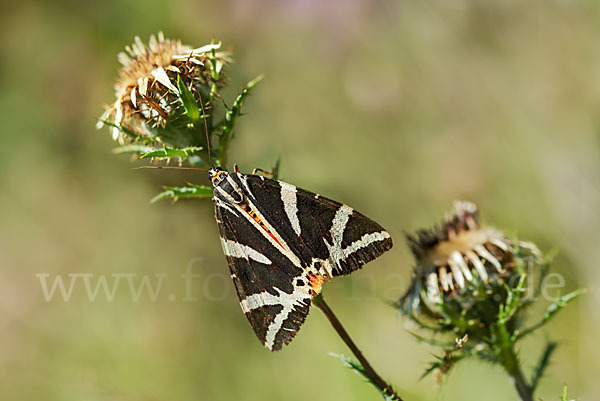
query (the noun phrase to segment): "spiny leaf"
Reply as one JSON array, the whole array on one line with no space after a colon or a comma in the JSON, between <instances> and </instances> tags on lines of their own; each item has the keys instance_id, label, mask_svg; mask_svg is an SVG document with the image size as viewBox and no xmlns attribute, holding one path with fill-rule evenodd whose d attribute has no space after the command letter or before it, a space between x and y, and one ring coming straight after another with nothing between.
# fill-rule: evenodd
<instances>
[{"instance_id":1,"label":"spiny leaf","mask_svg":"<svg viewBox=\"0 0 600 401\"><path fill-rule=\"evenodd\" d=\"M188 183L188 186L184 187L178 187L164 186L165 191L162 192L155 196L151 201L153 203L163 199L172 199L176 201L181 198L190 198L195 197L200 198L204 198L213 196L213 191L211 187L207 186L200 186Z\"/></svg>"},{"instance_id":2,"label":"spiny leaf","mask_svg":"<svg viewBox=\"0 0 600 401\"><path fill-rule=\"evenodd\" d=\"M524 330L518 335L517 339L520 339L543 326L551 319L562 309L569 303L578 297L582 295L588 291L585 289L579 289L568 294L561 296L554 302L548 307L545 313L540 321L532 326Z\"/></svg>"},{"instance_id":3,"label":"spiny leaf","mask_svg":"<svg viewBox=\"0 0 600 401\"><path fill-rule=\"evenodd\" d=\"M586 289L579 289L563 296L560 296L559 299L549 306L546 312L543 317L544 322L550 319L559 311L563 308L570 302L586 292Z\"/></svg>"},{"instance_id":4,"label":"spiny leaf","mask_svg":"<svg viewBox=\"0 0 600 401\"><path fill-rule=\"evenodd\" d=\"M226 138L231 136L233 133L233 129L238 116L241 114L241 108L243 104L244 99L248 96L251 90L264 78L261 74L260 76L249 82L248 82L232 104L231 109L227 110L227 111L224 117L224 121L220 123L222 131L221 135Z\"/></svg>"},{"instance_id":5,"label":"spiny leaf","mask_svg":"<svg viewBox=\"0 0 600 401\"><path fill-rule=\"evenodd\" d=\"M128 144L130 145L124 145L114 149L113 150L112 152L116 154L124 154L131 153L142 154L151 152L155 150L156 149L150 146L149 146L133 144Z\"/></svg>"},{"instance_id":6,"label":"spiny leaf","mask_svg":"<svg viewBox=\"0 0 600 401\"><path fill-rule=\"evenodd\" d=\"M227 157L227 151L229 142L233 136L235 126L237 119L241 112L241 108L244 100L255 86L263 79L262 74L252 81L248 82L236 99L230 109L226 111L225 115L222 121L218 124L216 132L220 132L220 142L218 152L219 159L226 165Z\"/></svg>"},{"instance_id":7,"label":"spiny leaf","mask_svg":"<svg viewBox=\"0 0 600 401\"><path fill-rule=\"evenodd\" d=\"M524 305L522 300L522 296L525 291L526 281L527 277L527 273L522 273L519 278L518 285L514 288L510 288L506 285L507 296L506 303L505 307L500 309L499 321L501 317L505 323L512 319L515 315L521 308Z\"/></svg>"},{"instance_id":8,"label":"spiny leaf","mask_svg":"<svg viewBox=\"0 0 600 401\"><path fill-rule=\"evenodd\" d=\"M459 329L464 330L469 328L471 324L470 322L466 321L463 315L460 315L453 310L445 303L440 303L440 308L444 315L440 320L447 324Z\"/></svg>"},{"instance_id":9,"label":"spiny leaf","mask_svg":"<svg viewBox=\"0 0 600 401\"><path fill-rule=\"evenodd\" d=\"M440 368L442 364L441 360L439 361L431 362L430 361L429 366L425 371L420 377L419 380L421 380L428 376ZM434 357L438 358L437 356Z\"/></svg>"},{"instance_id":10,"label":"spiny leaf","mask_svg":"<svg viewBox=\"0 0 600 401\"><path fill-rule=\"evenodd\" d=\"M135 132L125 126L119 125L107 120L99 120L104 124L111 127L116 128L131 138L134 142L153 143L155 142L155 140L141 135L136 134Z\"/></svg>"},{"instance_id":11,"label":"spiny leaf","mask_svg":"<svg viewBox=\"0 0 600 401\"><path fill-rule=\"evenodd\" d=\"M361 364L357 361L350 357L348 357L342 354L338 354L330 353L330 355L339 359L348 367L350 368L357 373L357 374L362 375L368 380L370 380Z\"/></svg>"},{"instance_id":12,"label":"spiny leaf","mask_svg":"<svg viewBox=\"0 0 600 401\"><path fill-rule=\"evenodd\" d=\"M430 363L430 367L424 372L420 379L422 379L434 371L437 370L444 375L448 373L455 363L467 356L475 355L476 351L475 349L467 350L467 352L463 352L464 348L468 341L468 334L459 339L457 338L452 346L444 350L444 356L438 356L434 355L436 361Z\"/></svg>"},{"instance_id":13,"label":"spiny leaf","mask_svg":"<svg viewBox=\"0 0 600 401\"><path fill-rule=\"evenodd\" d=\"M534 372L533 376L531 380L531 392L534 393L537 385L539 381L543 375L544 371L548 365L551 357L557 346L557 342L549 342L546 346L538 363Z\"/></svg>"},{"instance_id":14,"label":"spiny leaf","mask_svg":"<svg viewBox=\"0 0 600 401\"><path fill-rule=\"evenodd\" d=\"M469 355L460 353L462 354L453 354L446 356L442 357L434 355L434 357L439 360L429 362L429 366L420 377L419 380L421 380L437 370L442 374L446 375L455 364Z\"/></svg>"},{"instance_id":15,"label":"spiny leaf","mask_svg":"<svg viewBox=\"0 0 600 401\"><path fill-rule=\"evenodd\" d=\"M179 74L177 78L177 83L180 94L180 98L183 104L186 111L187 115L193 123L197 122L201 118L201 113L197 103L193 95L182 80Z\"/></svg>"},{"instance_id":16,"label":"spiny leaf","mask_svg":"<svg viewBox=\"0 0 600 401\"><path fill-rule=\"evenodd\" d=\"M202 149L202 147L193 146L180 149L164 147L163 149L153 150L149 152L144 153L140 158L141 159L150 158L148 157L163 159L169 159L177 157L181 159L185 159L189 157Z\"/></svg>"},{"instance_id":17,"label":"spiny leaf","mask_svg":"<svg viewBox=\"0 0 600 401\"><path fill-rule=\"evenodd\" d=\"M221 66L217 63L215 48L211 48L210 53L207 53L208 59L210 63L212 77L213 81L211 85L211 90L209 98L211 102L217 94L217 83L219 79L219 74L221 70Z\"/></svg>"},{"instance_id":18,"label":"spiny leaf","mask_svg":"<svg viewBox=\"0 0 600 401\"><path fill-rule=\"evenodd\" d=\"M330 353L330 355L339 359L348 367L358 374L362 376L375 387L378 388L377 389L386 401L392 401L393 399L385 390L381 388L375 383L371 379L366 372L362 365L357 361L352 358L346 356L341 354Z\"/></svg>"}]
</instances>

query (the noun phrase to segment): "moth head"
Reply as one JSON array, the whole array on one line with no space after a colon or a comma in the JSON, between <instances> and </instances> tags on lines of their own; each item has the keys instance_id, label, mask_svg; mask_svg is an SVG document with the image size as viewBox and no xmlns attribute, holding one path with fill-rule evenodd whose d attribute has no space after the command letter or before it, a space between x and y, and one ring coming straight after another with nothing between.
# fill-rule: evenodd
<instances>
[{"instance_id":1,"label":"moth head","mask_svg":"<svg viewBox=\"0 0 600 401\"><path fill-rule=\"evenodd\" d=\"M215 167L209 170L209 177L213 185L215 192L220 194L231 203L240 204L244 202L244 196L243 192L235 181L227 178L229 177L229 173L220 167Z\"/></svg>"},{"instance_id":2,"label":"moth head","mask_svg":"<svg viewBox=\"0 0 600 401\"><path fill-rule=\"evenodd\" d=\"M209 177L213 185L213 187L217 187L218 186L225 180L227 176L227 172L220 167L215 167L209 170Z\"/></svg>"}]
</instances>

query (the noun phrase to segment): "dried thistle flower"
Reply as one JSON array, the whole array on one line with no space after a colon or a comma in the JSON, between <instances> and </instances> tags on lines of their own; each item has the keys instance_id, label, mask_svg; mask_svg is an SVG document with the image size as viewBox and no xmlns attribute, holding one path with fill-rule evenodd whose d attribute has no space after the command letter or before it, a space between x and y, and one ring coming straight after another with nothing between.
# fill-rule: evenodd
<instances>
[{"instance_id":1,"label":"dried thistle flower","mask_svg":"<svg viewBox=\"0 0 600 401\"><path fill-rule=\"evenodd\" d=\"M486 301L490 298L497 304L506 299L507 292L503 290L503 284L516 285L515 275L517 271L515 257L528 257L534 263L541 263L541 254L534 244L509 238L500 231L491 227L482 227L479 222L477 207L470 202L455 202L453 212L447 215L441 226L426 230L420 230L414 235L407 235L407 242L416 260L413 283L401 300L404 310L410 313L421 314L429 314L436 318L437 305L444 302L456 301L460 307L471 306L479 299Z\"/></svg>"},{"instance_id":2,"label":"dried thistle flower","mask_svg":"<svg viewBox=\"0 0 600 401\"><path fill-rule=\"evenodd\" d=\"M543 277L547 271L549 263L534 244L509 237L495 228L482 226L479 221L476 205L468 202L455 202L453 212L446 216L441 225L432 229L420 230L414 235L407 235L407 242L415 257L416 262L413 279L409 288L398 302L398 308L421 327L435 333L444 333L455 338L468 339L460 342L459 348L450 341L445 342L414 335L421 341L444 349L444 353L425 370L425 375L435 371L438 380L444 375L461 359L472 356L503 366L511 378L522 400L532 401L534 391L557 343L548 342L530 381L525 380L515 349L515 344L524 337L544 325L571 301L584 292L580 290L558 297L538 322L528 327L523 327L525 313L539 295ZM541 278L535 288L526 288L532 281L534 275Z\"/></svg>"},{"instance_id":3,"label":"dried thistle flower","mask_svg":"<svg viewBox=\"0 0 600 401\"><path fill-rule=\"evenodd\" d=\"M247 84L229 107L220 92L227 82L223 68L231 62L230 52L220 50L220 43L212 43L198 48L182 45L180 41L165 39L161 32L157 37L151 36L147 46L137 36L133 45L126 47L126 51L119 54L118 58L123 66L115 85L116 101L105 111L98 124L98 128L107 125L112 127L112 137L121 144L114 153L130 153L138 155L140 159L162 160L167 163L176 158L181 166L184 162L194 167L226 166L228 146L233 136L235 126L245 98L262 77L257 78ZM191 197L212 197L211 187L190 184L184 187L165 187L166 191L153 199Z\"/></svg>"},{"instance_id":4,"label":"dried thistle flower","mask_svg":"<svg viewBox=\"0 0 600 401\"><path fill-rule=\"evenodd\" d=\"M119 53L118 58L122 66L115 88L116 100L106 111L99 122L99 128L107 122L111 125L113 138L121 143L159 143L179 147L195 145L198 139L186 131L190 118L194 121L202 117L198 114L194 115L186 114L184 96L189 93L196 102L203 101L208 109L217 89L224 85L225 77L222 73L223 66L230 62L229 52L217 51L221 45L214 43L195 49L176 40L165 39L163 34L159 33L157 38L152 35L147 46L137 37L132 45L126 47L126 51Z\"/></svg>"}]
</instances>

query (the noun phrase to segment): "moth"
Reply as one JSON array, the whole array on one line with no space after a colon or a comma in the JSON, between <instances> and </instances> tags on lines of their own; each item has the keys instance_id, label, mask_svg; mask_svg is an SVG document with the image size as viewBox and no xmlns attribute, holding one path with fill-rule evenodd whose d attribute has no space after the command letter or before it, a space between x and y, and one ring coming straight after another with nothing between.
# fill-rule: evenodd
<instances>
[{"instance_id":1,"label":"moth","mask_svg":"<svg viewBox=\"0 0 600 401\"><path fill-rule=\"evenodd\" d=\"M232 173L217 167L209 170L209 176L213 186L215 213L223 248L242 309L261 343L271 351L279 350L293 339L308 315L312 298L320 293L323 284L334 277L349 274L393 247L390 234L377 223L348 206L287 183L268 178L262 175L240 173L237 169Z\"/></svg>"}]
</instances>

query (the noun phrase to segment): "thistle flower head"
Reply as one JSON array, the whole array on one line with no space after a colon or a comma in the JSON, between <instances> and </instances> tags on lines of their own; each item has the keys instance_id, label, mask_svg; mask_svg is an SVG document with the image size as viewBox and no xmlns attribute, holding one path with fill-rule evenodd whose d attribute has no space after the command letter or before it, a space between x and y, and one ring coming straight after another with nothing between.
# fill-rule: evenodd
<instances>
[{"instance_id":1,"label":"thistle flower head","mask_svg":"<svg viewBox=\"0 0 600 401\"><path fill-rule=\"evenodd\" d=\"M468 202L455 202L453 211L447 215L441 225L430 229L419 230L413 235L407 235L407 242L416 260L413 280L410 287L400 301L401 309L409 314L427 316L443 326L446 313L455 313L472 322L477 321L483 324L495 317L477 313L490 304L499 304L507 298L506 286L516 286L515 278L519 273L517 266L520 258L531 256L538 261L540 255L535 245L511 239L495 228L482 226L479 221L477 206Z\"/></svg>"},{"instance_id":2,"label":"thistle flower head","mask_svg":"<svg viewBox=\"0 0 600 401\"><path fill-rule=\"evenodd\" d=\"M221 73L223 66L230 61L228 52L218 51L220 44L211 44L195 49L182 44L177 40L166 39L160 32L157 39L153 34L146 46L137 36L132 46L127 46L125 52L119 53L118 58L122 66L115 88L116 100L106 111L99 122L99 128L107 122L113 127L111 136L122 144L128 142L157 142L181 147L195 145L195 141L192 135L182 133L190 123L189 119L201 117L186 115L185 104L185 96L189 94L192 100L198 101L205 97L205 103L209 106L209 93L224 84L225 77Z\"/></svg>"},{"instance_id":3,"label":"thistle flower head","mask_svg":"<svg viewBox=\"0 0 600 401\"><path fill-rule=\"evenodd\" d=\"M465 358L474 357L503 366L516 384L520 394L529 394L529 400L557 344L549 341L537 366L531 383L527 383L523 377L515 350L515 344L527 335L544 326L560 310L586 291L579 290L560 296L551 304L538 322L525 327L525 317L530 306L540 296L545 276L551 259L543 256L534 244L509 237L497 229L480 225L476 206L468 202L455 202L453 211L437 227L418 231L413 235L407 235L407 242L415 257L413 281L396 306L419 326L435 334L441 333L455 338L456 342L428 338L415 335L419 341L441 348L445 351L434 360L426 370L424 376L435 371L437 381L441 380L457 362ZM532 276L538 277L533 284Z\"/></svg>"}]
</instances>

